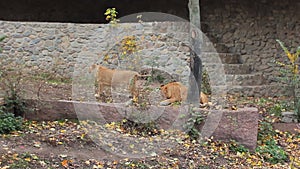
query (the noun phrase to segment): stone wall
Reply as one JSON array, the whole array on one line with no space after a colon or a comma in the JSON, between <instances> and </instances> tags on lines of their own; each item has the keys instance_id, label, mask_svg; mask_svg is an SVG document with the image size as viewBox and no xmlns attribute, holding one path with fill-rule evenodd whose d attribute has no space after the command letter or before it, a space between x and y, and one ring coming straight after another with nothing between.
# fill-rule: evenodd
<instances>
[{"instance_id":1,"label":"stone wall","mask_svg":"<svg viewBox=\"0 0 300 169\"><path fill-rule=\"evenodd\" d=\"M275 40L280 39L285 43L287 47L293 47L294 51L300 44L300 1L296 0L277 1L269 0L241 1L235 0L201 0L201 4L202 26L203 30L206 34L216 45L218 52L227 52L240 54L240 62L252 65L253 69L253 72L262 72L268 80L268 83L273 83L276 73L273 66L269 64L274 58L278 59L284 57L284 53Z\"/></svg>"},{"instance_id":2,"label":"stone wall","mask_svg":"<svg viewBox=\"0 0 300 169\"><path fill-rule=\"evenodd\" d=\"M187 82L189 71L189 54L190 48L188 47L189 41L188 30L185 24L179 22L147 23L123 23L116 26L107 24L82 24L60 23L18 22L0 21L0 35L6 35L7 37L1 44L3 51L0 55L0 59L2 68L17 67L21 68L23 72L27 72L31 74L49 73L59 77L72 78L75 65L84 64L84 69L94 63L100 63L112 68L125 68L117 62L117 58L124 57L128 64L126 69L150 68L152 67L160 69L174 76L175 79ZM122 39L135 35L137 50L134 54L122 53L121 48ZM76 69L80 69L79 65Z\"/></svg>"},{"instance_id":3,"label":"stone wall","mask_svg":"<svg viewBox=\"0 0 300 169\"><path fill-rule=\"evenodd\" d=\"M151 66L151 60L158 56L157 62L159 68L165 68L168 73L176 74L186 78L179 80L187 81L189 58L189 42L187 29L170 22L157 23L153 22L135 23L122 23L116 28L106 24L88 24L31 22L20 22L0 21L0 35L4 34L9 37L0 44L4 49L0 56L1 66L11 66L22 65L24 71L28 70L32 73L48 72L57 76L71 78L74 71L74 66L79 63L99 63L104 64L103 59L108 55L110 59L110 66L116 68L118 64L112 56L120 57L120 42L125 36L136 35L140 47L139 52L129 57L139 58L139 63L134 63L136 69L139 64ZM226 0L217 1L201 0L201 14L202 30L214 44L222 59L225 63L226 74L227 81L231 82L237 80L231 84L238 84L238 91L245 91L244 85L257 93L265 88L272 89L267 85L278 85L274 77L278 75L278 71L271 63L273 59L286 59L282 50L275 40L280 39L289 47L294 47L294 49L300 45L300 13L299 9L300 3L296 0L288 0L283 2L267 0L248 1ZM211 60L215 62L215 57L205 54L203 61ZM214 52L210 45L207 50L201 49L206 52ZM270 90L266 93L277 93ZM257 81L253 85L250 81ZM215 70L216 66L212 66L214 72ZM264 88L258 88L264 84ZM251 96L254 92L248 92Z\"/></svg>"}]
</instances>

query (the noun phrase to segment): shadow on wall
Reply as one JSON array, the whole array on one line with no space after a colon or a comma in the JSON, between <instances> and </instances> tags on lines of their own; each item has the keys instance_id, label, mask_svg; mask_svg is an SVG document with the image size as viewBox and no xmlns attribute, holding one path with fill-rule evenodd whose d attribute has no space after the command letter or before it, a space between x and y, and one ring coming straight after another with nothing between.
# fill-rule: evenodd
<instances>
[{"instance_id":1,"label":"shadow on wall","mask_svg":"<svg viewBox=\"0 0 300 169\"><path fill-rule=\"evenodd\" d=\"M0 1L1 10L0 11L0 20L15 21L31 21L54 22L61 22L84 23L106 23L104 14L107 8L115 7L119 13L119 17L125 16L130 14L142 12L160 12L172 14L180 17L184 19L188 19L188 0L162 0L164 1L158 0L121 0L123 1L115 0L53 0L49 1L33 0L15 0L8 3L5 1Z\"/></svg>"}]
</instances>

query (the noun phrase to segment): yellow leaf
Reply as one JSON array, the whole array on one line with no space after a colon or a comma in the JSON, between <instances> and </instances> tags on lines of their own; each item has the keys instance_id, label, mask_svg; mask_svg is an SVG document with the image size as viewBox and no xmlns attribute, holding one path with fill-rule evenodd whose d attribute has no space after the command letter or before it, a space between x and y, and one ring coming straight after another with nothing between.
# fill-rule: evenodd
<instances>
[{"instance_id":1,"label":"yellow leaf","mask_svg":"<svg viewBox=\"0 0 300 169\"><path fill-rule=\"evenodd\" d=\"M68 166L68 160L63 160L61 163L62 166L67 168Z\"/></svg>"},{"instance_id":2,"label":"yellow leaf","mask_svg":"<svg viewBox=\"0 0 300 169\"><path fill-rule=\"evenodd\" d=\"M134 144L132 144L129 146L132 150L134 148Z\"/></svg>"},{"instance_id":3,"label":"yellow leaf","mask_svg":"<svg viewBox=\"0 0 300 169\"><path fill-rule=\"evenodd\" d=\"M298 74L298 65L295 65L294 68L293 72L294 74Z\"/></svg>"},{"instance_id":4,"label":"yellow leaf","mask_svg":"<svg viewBox=\"0 0 300 169\"><path fill-rule=\"evenodd\" d=\"M290 62L293 63L295 62L295 56L289 52L288 51L286 52L288 59L289 57Z\"/></svg>"},{"instance_id":5,"label":"yellow leaf","mask_svg":"<svg viewBox=\"0 0 300 169\"><path fill-rule=\"evenodd\" d=\"M97 167L100 168L104 168L103 164L98 164Z\"/></svg>"},{"instance_id":6,"label":"yellow leaf","mask_svg":"<svg viewBox=\"0 0 300 169\"><path fill-rule=\"evenodd\" d=\"M30 159L32 158L28 157L24 159L25 161L30 162L32 160Z\"/></svg>"},{"instance_id":7,"label":"yellow leaf","mask_svg":"<svg viewBox=\"0 0 300 169\"><path fill-rule=\"evenodd\" d=\"M18 155L16 152L15 155L14 153L12 157L14 158L12 159L17 159Z\"/></svg>"},{"instance_id":8,"label":"yellow leaf","mask_svg":"<svg viewBox=\"0 0 300 169\"><path fill-rule=\"evenodd\" d=\"M39 159L38 156L37 156L33 154L31 156L34 160L38 160Z\"/></svg>"},{"instance_id":9,"label":"yellow leaf","mask_svg":"<svg viewBox=\"0 0 300 169\"><path fill-rule=\"evenodd\" d=\"M245 160L248 162L246 163L252 163L252 160L250 159Z\"/></svg>"}]
</instances>

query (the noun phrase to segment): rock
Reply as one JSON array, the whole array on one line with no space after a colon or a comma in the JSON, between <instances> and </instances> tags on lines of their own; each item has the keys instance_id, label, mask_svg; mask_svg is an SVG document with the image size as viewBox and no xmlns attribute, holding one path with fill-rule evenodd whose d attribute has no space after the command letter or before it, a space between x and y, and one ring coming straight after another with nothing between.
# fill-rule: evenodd
<instances>
[{"instance_id":1,"label":"rock","mask_svg":"<svg viewBox=\"0 0 300 169\"><path fill-rule=\"evenodd\" d=\"M200 130L203 137L212 137L217 140L229 141L234 140L243 145L250 150L253 151L255 150L257 144L258 124L259 115L258 114L258 110L255 108L244 108L236 110L212 110L208 116L207 120L206 120L204 125L198 127L199 131Z\"/></svg>"},{"instance_id":2,"label":"rock","mask_svg":"<svg viewBox=\"0 0 300 169\"><path fill-rule=\"evenodd\" d=\"M285 123L287 123L298 122L297 118L294 112L282 112L282 117L281 121Z\"/></svg>"},{"instance_id":3,"label":"rock","mask_svg":"<svg viewBox=\"0 0 300 169\"><path fill-rule=\"evenodd\" d=\"M284 132L289 132L293 134L297 134L300 133L300 123L275 123L271 126L273 126L274 130L278 130Z\"/></svg>"}]
</instances>

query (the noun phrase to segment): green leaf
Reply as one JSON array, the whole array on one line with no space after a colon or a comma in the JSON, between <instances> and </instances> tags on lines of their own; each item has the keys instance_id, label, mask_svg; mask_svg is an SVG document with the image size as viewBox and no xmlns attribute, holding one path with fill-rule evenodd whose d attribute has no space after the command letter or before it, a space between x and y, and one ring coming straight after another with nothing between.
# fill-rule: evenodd
<instances>
[{"instance_id":1,"label":"green leaf","mask_svg":"<svg viewBox=\"0 0 300 169\"><path fill-rule=\"evenodd\" d=\"M6 37L7 36L4 36L0 37L0 42L4 40Z\"/></svg>"}]
</instances>

